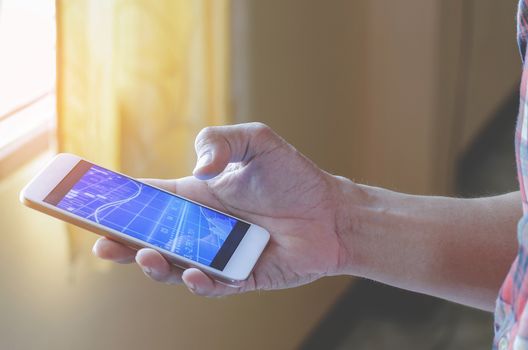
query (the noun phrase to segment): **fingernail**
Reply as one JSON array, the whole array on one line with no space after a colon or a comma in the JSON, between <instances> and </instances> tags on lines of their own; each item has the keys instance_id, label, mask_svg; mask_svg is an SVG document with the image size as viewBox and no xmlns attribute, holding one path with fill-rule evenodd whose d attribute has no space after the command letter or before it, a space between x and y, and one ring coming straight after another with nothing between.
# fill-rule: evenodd
<instances>
[{"instance_id":1,"label":"fingernail","mask_svg":"<svg viewBox=\"0 0 528 350\"><path fill-rule=\"evenodd\" d=\"M165 277L159 270L148 267L142 267L144 273L153 279L153 280L163 282L165 279Z\"/></svg>"},{"instance_id":2,"label":"fingernail","mask_svg":"<svg viewBox=\"0 0 528 350\"><path fill-rule=\"evenodd\" d=\"M212 156L211 152L204 152L199 158L196 165L195 170L199 169L210 164L212 160Z\"/></svg>"},{"instance_id":3,"label":"fingernail","mask_svg":"<svg viewBox=\"0 0 528 350\"><path fill-rule=\"evenodd\" d=\"M187 285L189 289L190 289L192 293L196 293L196 286L195 284L191 282L187 282Z\"/></svg>"}]
</instances>

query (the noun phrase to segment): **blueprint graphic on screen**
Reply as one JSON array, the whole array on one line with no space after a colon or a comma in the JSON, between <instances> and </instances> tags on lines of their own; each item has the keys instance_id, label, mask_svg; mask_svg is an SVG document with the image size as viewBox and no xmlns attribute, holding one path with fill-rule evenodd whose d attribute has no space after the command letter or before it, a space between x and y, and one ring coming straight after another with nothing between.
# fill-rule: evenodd
<instances>
[{"instance_id":1,"label":"blueprint graphic on screen","mask_svg":"<svg viewBox=\"0 0 528 350\"><path fill-rule=\"evenodd\" d=\"M218 251L237 222L235 219L142 184L98 166L92 166L56 206L85 218L137 238L164 249L206 265L210 265Z\"/></svg>"}]
</instances>

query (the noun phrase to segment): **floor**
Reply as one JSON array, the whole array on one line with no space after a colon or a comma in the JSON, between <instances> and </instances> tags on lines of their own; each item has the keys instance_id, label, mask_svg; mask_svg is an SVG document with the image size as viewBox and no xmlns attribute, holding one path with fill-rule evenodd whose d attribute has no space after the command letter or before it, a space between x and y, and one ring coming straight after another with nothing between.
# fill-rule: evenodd
<instances>
[{"instance_id":1,"label":"floor","mask_svg":"<svg viewBox=\"0 0 528 350\"><path fill-rule=\"evenodd\" d=\"M467 350L490 349L493 335L493 318L492 314L434 298L405 291L363 279L351 287L300 348L307 350L315 349L336 350L352 349L359 350L412 349L429 350L447 350L462 349ZM496 113L497 117L486 127L467 153L460 158L457 175L457 192L459 196L470 197L497 194L517 190L513 137L518 103L516 91Z\"/></svg>"},{"instance_id":2,"label":"floor","mask_svg":"<svg viewBox=\"0 0 528 350\"><path fill-rule=\"evenodd\" d=\"M492 314L485 312L471 309L441 300L393 288L363 279L347 292L313 335L301 348L306 350L317 349L333 349L337 350L352 349L358 350L411 349L429 350L474 349L489 349L492 339Z\"/></svg>"}]
</instances>

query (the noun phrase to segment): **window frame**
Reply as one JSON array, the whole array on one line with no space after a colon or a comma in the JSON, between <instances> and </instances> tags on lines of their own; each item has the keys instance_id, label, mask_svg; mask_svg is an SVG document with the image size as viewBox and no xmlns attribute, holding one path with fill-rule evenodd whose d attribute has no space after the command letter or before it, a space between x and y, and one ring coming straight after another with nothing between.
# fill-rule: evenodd
<instances>
[{"instance_id":1,"label":"window frame","mask_svg":"<svg viewBox=\"0 0 528 350\"><path fill-rule=\"evenodd\" d=\"M54 109L46 108L42 117L42 122L37 124L36 126L26 131L9 143L0 148L0 179L3 179L25 164L39 155L49 150L54 144L54 139L56 128L55 121L56 114ZM0 117L0 128L6 121L17 123L24 123L28 115L34 115L34 113L43 113L39 111L40 104L44 103L44 99L55 99L55 92L49 92L44 95L25 104L1 116Z\"/></svg>"}]
</instances>

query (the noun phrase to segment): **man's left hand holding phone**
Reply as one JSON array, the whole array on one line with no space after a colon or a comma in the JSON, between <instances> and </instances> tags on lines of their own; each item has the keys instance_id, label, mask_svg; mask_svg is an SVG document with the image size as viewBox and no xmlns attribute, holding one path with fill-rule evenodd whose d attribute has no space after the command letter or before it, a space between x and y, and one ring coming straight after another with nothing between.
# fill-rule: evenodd
<instances>
[{"instance_id":1,"label":"man's left hand holding phone","mask_svg":"<svg viewBox=\"0 0 528 350\"><path fill-rule=\"evenodd\" d=\"M137 180L98 166L73 155L63 154L58 156L25 187L21 194L22 201L29 206L102 235L93 247L94 255L120 263L136 262L148 276L157 281L173 284L183 283L195 294L207 296L219 296L261 289L287 288L307 283L327 275L339 274L336 258L341 251L335 230L342 180L321 170L264 124L250 123L231 126L211 127L204 129L197 137L195 145L199 159L193 176L175 180Z\"/></svg>"}]
</instances>

